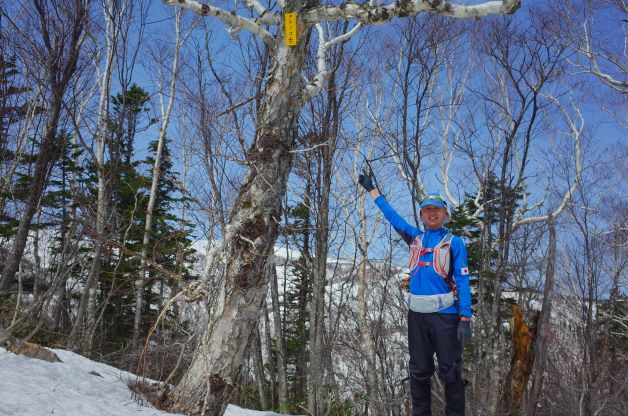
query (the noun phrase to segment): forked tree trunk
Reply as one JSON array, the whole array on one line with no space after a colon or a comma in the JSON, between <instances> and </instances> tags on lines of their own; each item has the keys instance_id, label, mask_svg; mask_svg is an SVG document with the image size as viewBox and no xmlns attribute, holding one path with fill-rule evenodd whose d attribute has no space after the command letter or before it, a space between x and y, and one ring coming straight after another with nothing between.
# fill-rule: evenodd
<instances>
[{"instance_id":1,"label":"forked tree trunk","mask_svg":"<svg viewBox=\"0 0 628 416\"><path fill-rule=\"evenodd\" d=\"M302 88L300 74L305 48L303 44L290 49L278 41L271 51L271 62L263 106L254 145L247 154L249 168L232 211L225 239L227 245L223 257L225 265L226 292L208 327L204 332L187 371L169 399L170 410L192 414L221 415L226 407L239 378L249 338L258 321L262 305L268 289L268 278L263 269L267 258L272 255L281 213L281 204L292 162L292 151L295 143L294 135L300 103L299 96Z\"/></svg>"},{"instance_id":2,"label":"forked tree trunk","mask_svg":"<svg viewBox=\"0 0 628 416\"><path fill-rule=\"evenodd\" d=\"M297 117L303 103L300 96L303 92L301 70L312 25L327 21L356 18L369 24L382 24L388 22L392 17L414 15L421 12L433 12L463 18L477 17L495 13L513 13L519 6L519 1L487 2L471 7L453 7L447 2L435 4L428 2L398 2L391 5L368 5L349 2L340 6L323 7L315 2L289 0L279 6L284 11L297 11L300 15L298 30L301 41L298 47L288 48L284 45L284 32L280 27L274 35L266 30L264 19L268 19L271 26L278 23L260 2L244 2L258 13L259 19L242 19L235 10L229 11L211 5L185 0L163 0L167 3L191 9L203 16L216 16L230 25L232 35L244 28L260 36L270 49L270 67L265 82L264 104L260 113L255 143L247 155L249 167L233 209L220 250L208 259L209 274L219 258L224 266L225 292L207 328L203 333L188 370L170 397L169 406L171 410L194 414L221 415L239 378L245 352L251 333L257 322L267 289L268 279L263 272L265 260L272 252L277 235L282 201L292 161ZM319 44L317 59L318 74L306 88L308 96L316 94L327 73L324 63L328 47L333 45L332 40ZM336 43L350 38L360 26L356 26L349 32L334 39ZM323 42L324 28L318 25L319 41Z\"/></svg>"}]
</instances>

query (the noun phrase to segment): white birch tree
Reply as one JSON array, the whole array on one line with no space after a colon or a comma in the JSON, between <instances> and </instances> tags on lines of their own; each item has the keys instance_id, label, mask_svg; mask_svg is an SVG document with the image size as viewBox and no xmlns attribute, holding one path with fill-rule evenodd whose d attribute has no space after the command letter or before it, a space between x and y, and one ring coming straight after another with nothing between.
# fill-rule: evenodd
<instances>
[{"instance_id":1,"label":"white birch tree","mask_svg":"<svg viewBox=\"0 0 628 416\"><path fill-rule=\"evenodd\" d=\"M101 264L104 247L103 238L107 221L108 197L106 190L105 155L105 147L106 125L109 115L109 101L111 94L111 86L113 78L114 60L118 45L122 17L126 11L125 5L113 0L108 0L102 2L102 12L105 25L102 41L104 45L104 58L100 53L94 56L97 75L97 84L100 91L97 109L97 118L93 135L96 149L94 155L98 178L97 206L95 219L94 246L94 253L88 277L82 291L74 324L68 338L67 345L70 349L75 349L88 343L84 333L94 327L94 319L96 304L96 287L101 268Z\"/></svg>"},{"instance_id":2,"label":"white birch tree","mask_svg":"<svg viewBox=\"0 0 628 416\"><path fill-rule=\"evenodd\" d=\"M179 50L184 39L181 39L181 13L178 11L175 18L175 46L173 55L173 59L167 95L167 102L164 106L164 87L160 88L159 95L161 114L161 123L152 173L151 184L148 205L146 211L144 233L142 243L142 250L140 275L136 282L135 314L134 318L133 335L133 347L137 349L140 336L140 327L143 308L143 298L145 283L149 273L148 266L146 262L152 229L153 212L155 207L159 182L161 175L161 163L163 150L175 100L176 83L179 69Z\"/></svg>"},{"instance_id":3,"label":"white birch tree","mask_svg":"<svg viewBox=\"0 0 628 416\"><path fill-rule=\"evenodd\" d=\"M624 95L628 93L628 72L627 59L628 51L626 47L628 35L625 23L625 17L628 10L628 6L624 0L577 0L557 1L553 0L548 3L551 11L547 23L553 36L567 48L575 52L566 59L574 76L587 75L597 78L599 82L615 92Z\"/></svg>"},{"instance_id":4,"label":"white birch tree","mask_svg":"<svg viewBox=\"0 0 628 416\"><path fill-rule=\"evenodd\" d=\"M237 9L230 10L189 0L180 1L166 0L168 4L190 9L202 16L215 16L229 26L228 31L235 37L240 30L246 30L259 37L268 49L270 57L262 107L257 122L254 142L247 154L248 169L230 216L222 242L209 255L207 271L212 274L218 261L222 261L226 289L212 319L203 334L188 370L169 398L171 409L196 414L222 414L238 380L247 344L258 319L268 283L262 272L266 258L272 253L277 234L283 196L292 162L292 152L296 142L294 134L299 111L305 101L320 92L328 72L326 57L328 49L336 43L349 39L364 25L385 24L395 17L413 16L421 12L435 13L457 18L476 18L491 14L510 14L517 10L520 4L518 0L492 1L470 6L438 1L431 2L407 1L384 4L373 2L369 4L344 3L340 5L311 3L296 0L278 1L275 9L268 9L256 0L245 0L244 5L253 17L238 14ZM309 50L307 42L314 27L318 38L317 64L318 73L304 84L301 72ZM295 12L299 23L298 36L301 41L295 46L287 46L282 17L282 12ZM346 20L357 22L347 33L328 40L324 22ZM195 294L203 294L208 275L196 287L189 289Z\"/></svg>"}]
</instances>

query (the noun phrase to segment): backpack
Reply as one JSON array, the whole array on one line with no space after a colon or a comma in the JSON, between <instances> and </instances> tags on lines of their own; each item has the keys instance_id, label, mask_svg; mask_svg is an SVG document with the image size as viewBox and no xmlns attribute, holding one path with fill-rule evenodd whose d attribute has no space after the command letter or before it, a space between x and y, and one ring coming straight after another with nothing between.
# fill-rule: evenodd
<instances>
[{"instance_id":1,"label":"backpack","mask_svg":"<svg viewBox=\"0 0 628 416\"><path fill-rule=\"evenodd\" d=\"M438 275L441 276L447 285L454 293L454 297L457 298L457 291L455 281L452 276L452 269L453 265L451 259L452 255L451 250L451 242L454 236L448 232L439 243L433 248L426 248L422 247L422 240L423 234L418 235L410 245L411 252L410 261L408 267L410 271L410 277L413 270L417 267L422 267L431 266ZM433 262L425 262L420 260L421 255L433 252Z\"/></svg>"}]
</instances>

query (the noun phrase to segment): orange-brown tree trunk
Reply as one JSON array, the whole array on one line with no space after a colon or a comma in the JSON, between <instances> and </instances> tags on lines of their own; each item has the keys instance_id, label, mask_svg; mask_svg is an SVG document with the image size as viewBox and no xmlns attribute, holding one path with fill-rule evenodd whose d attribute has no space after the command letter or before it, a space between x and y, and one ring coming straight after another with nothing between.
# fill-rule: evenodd
<instances>
[{"instance_id":1,"label":"orange-brown tree trunk","mask_svg":"<svg viewBox=\"0 0 628 416\"><path fill-rule=\"evenodd\" d=\"M512 350L513 350L510 369L505 381L499 414L506 415L521 408L526 388L534 363L533 347L536 334L536 324L538 320L538 314L533 315L532 324L528 326L524 319L520 307L516 304L512 304L513 317L511 321L512 343Z\"/></svg>"}]
</instances>

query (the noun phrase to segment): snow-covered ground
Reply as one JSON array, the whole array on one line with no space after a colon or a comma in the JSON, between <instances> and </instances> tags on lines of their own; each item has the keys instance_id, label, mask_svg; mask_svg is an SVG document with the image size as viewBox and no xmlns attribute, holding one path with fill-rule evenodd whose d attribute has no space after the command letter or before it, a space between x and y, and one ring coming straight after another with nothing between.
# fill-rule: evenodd
<instances>
[{"instance_id":1,"label":"snow-covered ground","mask_svg":"<svg viewBox=\"0 0 628 416\"><path fill-rule=\"evenodd\" d=\"M156 409L146 402L136 399L127 385L127 381L134 381L138 379L135 375L104 364L95 362L69 351L52 349L63 362L52 363L34 358L28 358L8 352L0 347L0 416L37 416L50 415L73 416L103 416L174 415ZM276 413L244 409L229 404L224 416L281 416Z\"/></svg>"}]
</instances>

